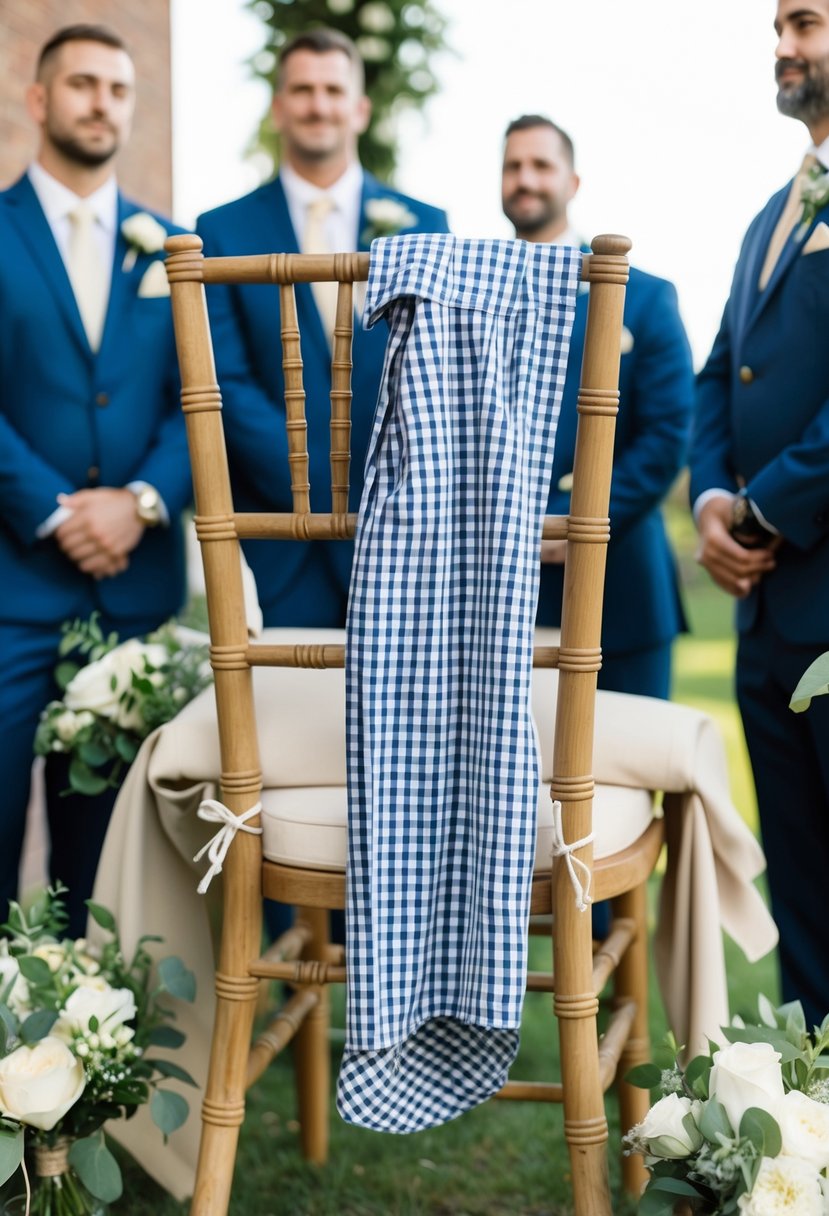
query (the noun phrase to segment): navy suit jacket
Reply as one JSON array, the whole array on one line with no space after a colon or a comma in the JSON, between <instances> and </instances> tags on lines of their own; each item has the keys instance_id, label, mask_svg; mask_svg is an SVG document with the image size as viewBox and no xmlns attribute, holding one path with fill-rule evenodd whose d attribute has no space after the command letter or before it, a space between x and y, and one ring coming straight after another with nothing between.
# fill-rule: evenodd
<instances>
[{"instance_id":1,"label":"navy suit jacket","mask_svg":"<svg viewBox=\"0 0 829 1216\"><path fill-rule=\"evenodd\" d=\"M133 269L122 269L129 248L119 228L125 218L140 209L119 194L117 235L108 310L99 351L90 348L61 255L27 175L0 196L0 453L0 621L55 623L99 609L117 620L164 619L179 609L184 597L184 553L179 517L191 494L185 430L178 400L178 377L169 297L140 298L137 291L151 261L164 255L139 253ZM57 507L57 495L92 486L122 487L137 479L157 487L169 512L172 526L147 529L123 573L97 581L81 573L51 538L37 540L36 531Z\"/></svg>"},{"instance_id":2,"label":"navy suit jacket","mask_svg":"<svg viewBox=\"0 0 829 1216\"><path fill-rule=\"evenodd\" d=\"M770 238L789 193L789 185L774 196L749 227L736 266L730 296L709 359L699 376L691 465L691 501L712 487L735 491L743 484L765 518L781 532L786 541L777 554L777 566L737 608L738 629L750 630L762 606L781 635L792 643L825 644L829 635L829 353L826 346L829 329L829 250L803 253L810 235L818 225L829 223L829 207L823 209L806 231L796 230L787 243L763 293L757 285Z\"/></svg>"},{"instance_id":3,"label":"navy suit jacket","mask_svg":"<svg viewBox=\"0 0 829 1216\"><path fill-rule=\"evenodd\" d=\"M218 378L222 393L229 460L236 510L291 510L291 503L279 321L278 287L270 285L208 288L208 301ZM201 216L196 224L207 257L299 251L279 176L250 194ZM312 511L331 510L329 449L330 393L330 352L309 284L296 286L297 311L302 338ZM337 584L347 591L352 555L352 543L339 541L311 546L302 542L281 542L277 551L267 542L250 542L244 547L254 575L265 616L287 586L301 580L305 562L327 561ZM353 342L352 454L349 509L356 512L363 484L363 468L382 372L387 334L385 324L366 330L356 323ZM365 203L374 198L393 199L416 217L416 222L401 232L448 232L446 213L390 189L365 172L358 248L367 249Z\"/></svg>"},{"instance_id":4,"label":"navy suit jacket","mask_svg":"<svg viewBox=\"0 0 829 1216\"><path fill-rule=\"evenodd\" d=\"M624 309L625 342L620 367L620 407L617 419L610 504L611 536L607 556L602 637L603 649L610 655L632 653L670 640L685 627L674 557L667 541L660 505L684 463L693 401L693 372L690 350L679 313L675 288L668 282L631 267ZM586 324L588 293L583 289L578 298L563 400L556 440L548 513L565 515L570 509L570 493L559 484L572 473L577 419L576 407ZM537 622L546 625L560 625L563 566L543 563Z\"/></svg>"}]
</instances>

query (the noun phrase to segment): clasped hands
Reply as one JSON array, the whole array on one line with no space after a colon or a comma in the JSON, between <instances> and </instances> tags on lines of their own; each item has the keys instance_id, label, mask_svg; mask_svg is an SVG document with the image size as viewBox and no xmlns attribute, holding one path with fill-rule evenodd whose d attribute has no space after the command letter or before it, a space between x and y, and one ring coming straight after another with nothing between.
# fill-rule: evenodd
<instances>
[{"instance_id":1,"label":"clasped hands","mask_svg":"<svg viewBox=\"0 0 829 1216\"><path fill-rule=\"evenodd\" d=\"M700 539L695 558L708 572L717 585L737 599L745 598L762 577L776 567L775 553L781 542L779 537L768 545L749 548L737 542L731 534L732 500L724 495L710 498L700 510L697 522Z\"/></svg>"},{"instance_id":2,"label":"clasped hands","mask_svg":"<svg viewBox=\"0 0 829 1216\"><path fill-rule=\"evenodd\" d=\"M71 516L59 525L53 535L60 548L78 567L82 572L98 579L115 576L127 568L130 554L143 536L144 525L137 515L135 495L129 489L104 487L93 488L58 497L59 504L71 512Z\"/></svg>"}]
</instances>

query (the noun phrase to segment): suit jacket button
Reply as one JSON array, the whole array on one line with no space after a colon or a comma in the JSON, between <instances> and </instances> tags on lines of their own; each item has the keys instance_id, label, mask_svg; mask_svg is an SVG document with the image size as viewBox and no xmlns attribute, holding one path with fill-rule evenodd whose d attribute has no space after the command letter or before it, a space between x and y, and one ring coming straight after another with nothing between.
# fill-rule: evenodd
<instances>
[{"instance_id":1,"label":"suit jacket button","mask_svg":"<svg viewBox=\"0 0 829 1216\"><path fill-rule=\"evenodd\" d=\"M739 375L740 381L744 384L749 384L753 382L755 375L751 367L744 365L739 370Z\"/></svg>"},{"instance_id":2,"label":"suit jacket button","mask_svg":"<svg viewBox=\"0 0 829 1216\"><path fill-rule=\"evenodd\" d=\"M108 405L110 400L109 395L104 392L99 392L95 398L96 405L100 407L104 407Z\"/></svg>"},{"instance_id":3,"label":"suit jacket button","mask_svg":"<svg viewBox=\"0 0 829 1216\"><path fill-rule=\"evenodd\" d=\"M87 471L87 475L89 483L94 483L98 481L100 474L100 470L98 466L90 466Z\"/></svg>"}]
</instances>

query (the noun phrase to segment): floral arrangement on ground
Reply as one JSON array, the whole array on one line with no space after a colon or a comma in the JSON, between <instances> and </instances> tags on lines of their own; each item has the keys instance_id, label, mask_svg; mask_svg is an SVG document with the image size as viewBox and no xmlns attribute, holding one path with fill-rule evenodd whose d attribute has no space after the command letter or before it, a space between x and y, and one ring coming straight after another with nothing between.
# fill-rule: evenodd
<instances>
[{"instance_id":1,"label":"floral arrangement on ground","mask_svg":"<svg viewBox=\"0 0 829 1216\"><path fill-rule=\"evenodd\" d=\"M660 1091L662 1096L626 1138L628 1150L643 1153L650 1176L639 1204L641 1216L668 1216L680 1210L722 1216L829 1216L829 1017L810 1033L799 1002L775 1008L761 996L758 1021L750 1025L739 1019L724 1029L725 1047L709 1041L709 1051L681 1066L675 1041L668 1039L666 1060L633 1068L627 1079L633 1084Z\"/></svg>"},{"instance_id":2,"label":"floral arrangement on ground","mask_svg":"<svg viewBox=\"0 0 829 1216\"><path fill-rule=\"evenodd\" d=\"M89 912L101 930L102 944L62 937L66 918L60 885L39 897L28 910L12 902L0 949L0 1185L22 1166L24 1194L6 1210L40 1216L89 1216L120 1197L122 1186L119 1166L106 1144L102 1128L107 1120L132 1116L141 1104L149 1102L151 1116L165 1139L186 1120L190 1106L182 1095L161 1085L169 1077L193 1086L193 1079L170 1059L153 1056L153 1049L173 1049L182 1045L184 1036L175 1026L174 1000L194 1001L196 980L179 958L169 956L154 964L146 947L160 938L142 937L129 959L124 954L111 912L88 901ZM30 1183L23 1151L34 1161L34 1177Z\"/></svg>"},{"instance_id":3,"label":"floral arrangement on ground","mask_svg":"<svg viewBox=\"0 0 829 1216\"><path fill-rule=\"evenodd\" d=\"M120 784L125 770L135 757L143 740L157 727L170 720L212 680L207 637L170 621L143 639L135 638L120 642L117 633L103 634L96 613L87 621L65 622L54 676L64 698L49 703L41 715L35 738L35 753L47 757L60 752L69 758L68 780L71 791L93 796Z\"/></svg>"}]
</instances>

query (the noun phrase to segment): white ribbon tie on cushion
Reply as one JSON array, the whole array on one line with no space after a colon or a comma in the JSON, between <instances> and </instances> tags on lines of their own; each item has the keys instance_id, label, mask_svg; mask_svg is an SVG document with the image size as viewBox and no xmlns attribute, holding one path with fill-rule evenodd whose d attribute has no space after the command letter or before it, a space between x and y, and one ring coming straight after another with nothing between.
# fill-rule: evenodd
<instances>
[{"instance_id":1,"label":"white ribbon tie on cushion","mask_svg":"<svg viewBox=\"0 0 829 1216\"><path fill-rule=\"evenodd\" d=\"M209 869L199 884L197 889L199 894L205 894L214 877L221 873L224 861L237 832L242 831L255 835L262 835L263 828L248 826L247 821L261 812L263 805L259 802L238 816L223 804L213 799L207 799L201 802L197 812L198 817L207 822L218 823L222 825L220 829L199 851L192 860L197 863L206 853L211 864Z\"/></svg>"},{"instance_id":2,"label":"white ribbon tie on cushion","mask_svg":"<svg viewBox=\"0 0 829 1216\"><path fill-rule=\"evenodd\" d=\"M593 901L590 892L592 881L592 870L588 865L573 855L574 852L594 842L594 833L570 844L565 843L562 819L562 804L554 799L553 804L553 857L564 857L576 898L576 906L579 911L585 911Z\"/></svg>"}]
</instances>

